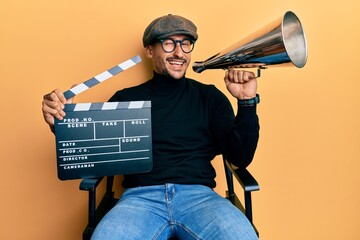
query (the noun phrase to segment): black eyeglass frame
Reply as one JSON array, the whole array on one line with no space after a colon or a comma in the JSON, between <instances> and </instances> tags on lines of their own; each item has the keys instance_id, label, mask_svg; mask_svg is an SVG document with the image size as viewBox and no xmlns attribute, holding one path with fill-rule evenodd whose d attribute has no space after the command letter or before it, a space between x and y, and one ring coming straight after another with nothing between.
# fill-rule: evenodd
<instances>
[{"instance_id":1,"label":"black eyeglass frame","mask_svg":"<svg viewBox=\"0 0 360 240\"><path fill-rule=\"evenodd\" d=\"M158 41L159 41L162 48L166 53L170 53L174 51L175 51L175 50L178 42L180 45L181 50L185 53L189 53L193 51L195 45L195 41L194 40L190 38L186 38L182 40L175 40L171 38L164 38L162 39L158 39ZM171 40L173 42L174 46L173 50L169 51L167 51L165 50L163 45L164 41L166 41L167 40ZM192 45L192 47L190 51L184 51L183 46L183 42L186 41L190 41L190 42Z\"/></svg>"}]
</instances>

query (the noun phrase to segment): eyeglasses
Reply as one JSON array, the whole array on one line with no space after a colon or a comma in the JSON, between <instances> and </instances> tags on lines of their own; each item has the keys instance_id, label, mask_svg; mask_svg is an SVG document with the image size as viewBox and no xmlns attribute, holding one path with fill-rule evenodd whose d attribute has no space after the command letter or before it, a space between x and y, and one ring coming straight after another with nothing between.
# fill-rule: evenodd
<instances>
[{"instance_id":1,"label":"eyeglasses","mask_svg":"<svg viewBox=\"0 0 360 240\"><path fill-rule=\"evenodd\" d=\"M190 39L176 40L170 39L172 38L169 38L165 39L161 39L159 40L161 44L162 48L166 53L170 53L174 51L176 48L176 44L179 43L181 48L184 53L190 53L194 48L194 41Z\"/></svg>"}]
</instances>

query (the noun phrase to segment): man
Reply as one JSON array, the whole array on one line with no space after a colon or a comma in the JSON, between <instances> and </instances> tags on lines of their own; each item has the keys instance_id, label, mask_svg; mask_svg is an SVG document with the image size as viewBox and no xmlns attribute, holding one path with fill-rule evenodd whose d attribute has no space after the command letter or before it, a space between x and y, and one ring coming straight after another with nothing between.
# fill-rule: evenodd
<instances>
[{"instance_id":1,"label":"man","mask_svg":"<svg viewBox=\"0 0 360 240\"><path fill-rule=\"evenodd\" d=\"M151 172L124 176L123 186L125 190L118 204L104 217L95 230L92 239L167 239L174 236L180 239L235 239L258 239L251 225L244 215L227 200L217 194L211 189L215 187L215 171L210 162L217 154L222 154L230 161L240 167L245 167L251 162L257 145L259 129L256 107L258 100L256 79L252 72L230 70L225 73L224 81L228 90L238 101L238 110L235 117L229 100L214 85L206 85L185 77L191 58L191 52L198 37L196 27L190 20L171 14L153 20L144 32L143 41L147 57L153 61L153 78L138 86L120 90L111 97L109 101L123 101L152 100L153 168ZM61 119L65 116L63 110L66 101L61 90L56 90L44 96L43 113L45 120L51 127L54 123L54 117Z\"/></svg>"}]
</instances>

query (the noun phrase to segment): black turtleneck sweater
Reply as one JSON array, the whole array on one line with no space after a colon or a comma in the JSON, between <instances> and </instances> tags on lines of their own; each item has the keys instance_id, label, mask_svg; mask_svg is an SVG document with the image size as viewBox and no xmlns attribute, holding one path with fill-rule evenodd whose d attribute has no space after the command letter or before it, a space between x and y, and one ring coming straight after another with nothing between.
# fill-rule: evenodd
<instances>
[{"instance_id":1,"label":"black turtleneck sweater","mask_svg":"<svg viewBox=\"0 0 360 240\"><path fill-rule=\"evenodd\" d=\"M168 183L189 184L201 184L214 188L216 184L214 179L216 175L215 171L211 164L211 160L218 154L224 154L227 159L239 167L246 167L252 160L257 144L259 133L259 126L255 107L238 107L236 118L230 103L226 96L213 85L206 85L188 78L174 79L155 73L152 79L138 86L124 89L117 92L111 97L109 101L128 101L151 100L153 152L153 170L147 173L124 175L123 187L127 188L141 186L156 185Z\"/></svg>"}]
</instances>

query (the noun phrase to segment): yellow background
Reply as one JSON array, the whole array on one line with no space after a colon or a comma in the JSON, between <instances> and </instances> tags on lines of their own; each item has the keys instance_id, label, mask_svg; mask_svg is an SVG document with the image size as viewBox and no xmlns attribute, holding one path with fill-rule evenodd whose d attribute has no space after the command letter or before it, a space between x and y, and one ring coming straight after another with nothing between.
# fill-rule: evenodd
<instances>
[{"instance_id":1,"label":"yellow background","mask_svg":"<svg viewBox=\"0 0 360 240\"><path fill-rule=\"evenodd\" d=\"M80 83L129 58L141 53L143 63L78 96L75 102L91 102L106 101L115 90L141 83L151 75L150 66L143 52L141 41L143 30L153 18L169 13L179 14L193 20L198 26L199 39L192 56L194 61L204 60L284 14L288 10L294 11L301 20L307 35L309 54L307 65L303 69L291 68L274 68L263 71L259 84L261 103L258 108L261 126L261 137L254 161L249 168L259 181L261 190L254 194L254 220L260 232L261 239L270 240L337 239L360 239L360 195L359 191L360 175L360 78L359 69L360 17L360 3L356 0L330 1L298 0L250 1L223 0L219 1L169 1L69 0L57 1L35 0L1 0L0 5L0 30L1 126L0 195L0 239L22 239L47 240L80 239L87 217L87 194L78 190L79 180L61 181L57 178L54 137L43 120L41 112L42 96L57 87L67 91L73 83ZM189 69L187 76L203 82L214 84L224 91L222 70L208 70L198 75ZM213 161L218 171L218 193L223 194L225 187L221 160Z\"/></svg>"}]
</instances>

